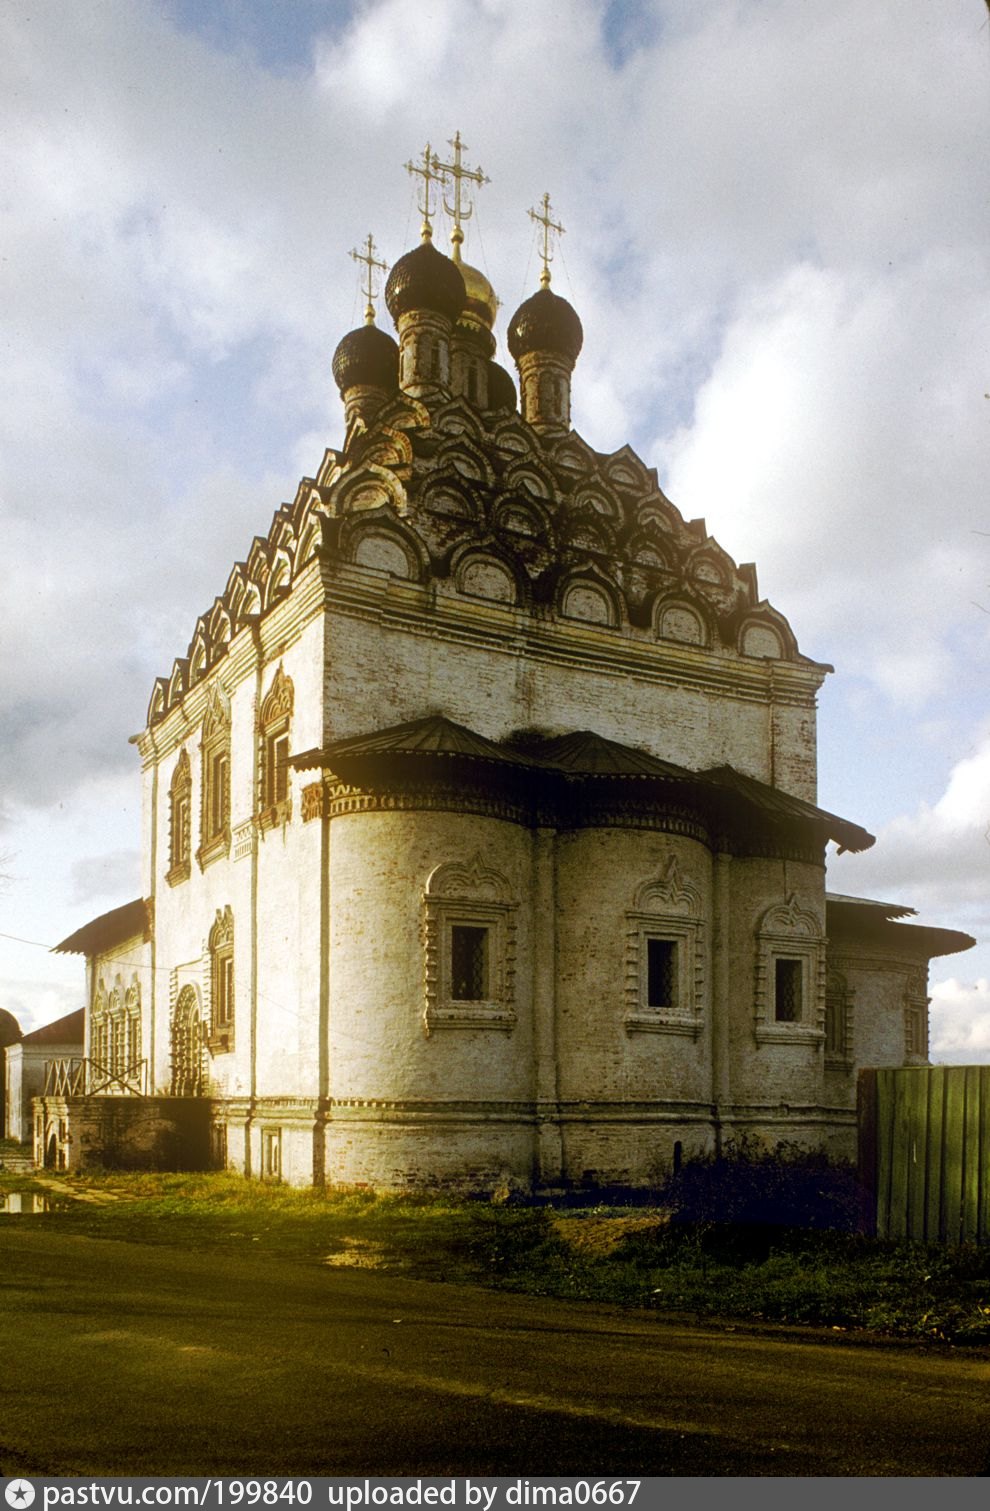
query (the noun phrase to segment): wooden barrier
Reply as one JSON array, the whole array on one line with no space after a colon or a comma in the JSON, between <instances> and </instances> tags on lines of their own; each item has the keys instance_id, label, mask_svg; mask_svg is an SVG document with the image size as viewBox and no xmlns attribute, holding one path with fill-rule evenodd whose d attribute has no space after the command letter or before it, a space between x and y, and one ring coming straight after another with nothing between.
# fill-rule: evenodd
<instances>
[{"instance_id":1,"label":"wooden barrier","mask_svg":"<svg viewBox=\"0 0 990 1511\"><path fill-rule=\"evenodd\" d=\"M862 1071L859 1078L859 1167L864 1193L863 1228L880 1236L950 1243L990 1241L990 1066L935 1066Z\"/></svg>"}]
</instances>

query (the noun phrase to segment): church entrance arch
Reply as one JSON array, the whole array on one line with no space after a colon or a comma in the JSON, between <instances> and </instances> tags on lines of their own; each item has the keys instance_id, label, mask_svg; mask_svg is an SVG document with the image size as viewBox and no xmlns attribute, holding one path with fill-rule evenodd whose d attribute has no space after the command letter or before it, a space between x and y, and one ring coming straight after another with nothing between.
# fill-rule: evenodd
<instances>
[{"instance_id":1,"label":"church entrance arch","mask_svg":"<svg viewBox=\"0 0 990 1511\"><path fill-rule=\"evenodd\" d=\"M203 1027L199 997L195 987L189 984L180 991L173 1010L171 1038L172 1069L170 1090L173 1096L199 1096L203 1094Z\"/></svg>"}]
</instances>

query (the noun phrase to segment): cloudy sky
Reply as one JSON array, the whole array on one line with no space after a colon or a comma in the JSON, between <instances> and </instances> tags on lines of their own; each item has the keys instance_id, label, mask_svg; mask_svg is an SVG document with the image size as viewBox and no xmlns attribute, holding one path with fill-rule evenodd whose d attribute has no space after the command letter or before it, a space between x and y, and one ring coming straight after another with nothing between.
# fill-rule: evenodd
<instances>
[{"instance_id":1,"label":"cloudy sky","mask_svg":"<svg viewBox=\"0 0 990 1511\"><path fill-rule=\"evenodd\" d=\"M914 904L921 919L975 933L979 948L932 965L934 1057L990 1062L990 444L990 224L986 144L990 137L990 38L985 0L354 0L6 0L0 11L0 282L3 292L0 476L5 588L0 603L0 934L0 1003L31 1028L82 1005L82 966L40 948L138 892L138 761L127 737L142 727L154 676L166 673L255 534L342 434L342 411L329 371L335 342L362 317L356 270L347 253L371 231L389 262L417 242L418 222L406 160L460 133L489 178L468 228L467 258L487 271L504 303L499 329L539 277L528 210L547 189L566 229L553 285L577 306L587 334L575 381L575 427L601 451L631 442L688 519L699 516L736 560L757 562L761 591L791 619L804 652L837 667L821 697L820 802L878 833L875 850L830 864L833 889Z\"/></svg>"}]
</instances>

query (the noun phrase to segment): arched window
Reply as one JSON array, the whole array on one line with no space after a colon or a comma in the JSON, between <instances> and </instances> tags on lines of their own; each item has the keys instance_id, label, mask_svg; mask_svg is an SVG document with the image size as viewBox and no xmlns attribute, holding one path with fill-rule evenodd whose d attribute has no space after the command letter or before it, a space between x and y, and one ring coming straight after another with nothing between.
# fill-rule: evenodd
<instances>
[{"instance_id":1,"label":"arched window","mask_svg":"<svg viewBox=\"0 0 990 1511\"><path fill-rule=\"evenodd\" d=\"M198 995L194 986L188 985L179 992L173 1011L171 1029L171 1050L172 1070L170 1091L173 1096L200 1096L203 1090L202 1045L202 1026Z\"/></svg>"},{"instance_id":2,"label":"arched window","mask_svg":"<svg viewBox=\"0 0 990 1511\"><path fill-rule=\"evenodd\" d=\"M126 1055L127 1065L126 1075L128 1090L140 1092L144 1090L144 1067L142 1057L142 1035L140 985L135 974L124 998L127 1051Z\"/></svg>"},{"instance_id":3,"label":"arched window","mask_svg":"<svg viewBox=\"0 0 990 1511\"><path fill-rule=\"evenodd\" d=\"M98 984L94 1000L90 1031L90 1083L93 1088L105 1079L108 1069L110 1041L109 1010L109 999L105 984L101 977Z\"/></svg>"},{"instance_id":4,"label":"arched window","mask_svg":"<svg viewBox=\"0 0 990 1511\"><path fill-rule=\"evenodd\" d=\"M169 790L170 820L169 853L170 864L166 879L169 885L174 885L189 878L191 871L191 817L192 783L190 763L187 751L183 748L176 764Z\"/></svg>"},{"instance_id":5,"label":"arched window","mask_svg":"<svg viewBox=\"0 0 990 1511\"><path fill-rule=\"evenodd\" d=\"M211 1000L211 1018L208 1045L213 1053L230 1052L234 1047L235 1006L234 989L234 921L229 905L222 911L217 909L216 920L209 937Z\"/></svg>"},{"instance_id":6,"label":"arched window","mask_svg":"<svg viewBox=\"0 0 990 1511\"><path fill-rule=\"evenodd\" d=\"M203 726L202 747L202 780L201 843L197 858L202 868L230 850L230 707L219 688L214 688Z\"/></svg>"},{"instance_id":7,"label":"arched window","mask_svg":"<svg viewBox=\"0 0 990 1511\"><path fill-rule=\"evenodd\" d=\"M293 683L280 665L268 693L261 706L259 717L259 736L260 746L258 819L263 828L286 822L291 815L289 788L290 725L294 703Z\"/></svg>"}]
</instances>

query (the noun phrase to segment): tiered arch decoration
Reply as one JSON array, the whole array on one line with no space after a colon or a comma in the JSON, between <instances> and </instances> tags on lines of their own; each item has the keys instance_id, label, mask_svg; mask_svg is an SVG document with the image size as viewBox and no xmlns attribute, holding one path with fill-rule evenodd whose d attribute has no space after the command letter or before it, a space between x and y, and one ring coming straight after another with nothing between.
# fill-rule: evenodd
<instances>
[{"instance_id":1,"label":"tiered arch decoration","mask_svg":"<svg viewBox=\"0 0 990 1511\"><path fill-rule=\"evenodd\" d=\"M169 868L166 874L167 885L174 886L189 879L191 873L192 801L192 784L191 767L187 751L183 746L176 763L169 789Z\"/></svg>"},{"instance_id":2,"label":"tiered arch decoration","mask_svg":"<svg viewBox=\"0 0 990 1511\"><path fill-rule=\"evenodd\" d=\"M707 616L697 604L688 601L681 596L671 599L665 599L658 604L654 615L655 631L658 639L674 641L683 644L705 647L709 645L711 637Z\"/></svg>"},{"instance_id":3,"label":"tiered arch decoration","mask_svg":"<svg viewBox=\"0 0 990 1511\"><path fill-rule=\"evenodd\" d=\"M511 558L493 550L490 545L477 547L469 545L455 553L451 561L451 571L457 591L465 596L513 606L520 600L519 585Z\"/></svg>"},{"instance_id":4,"label":"tiered arch decoration","mask_svg":"<svg viewBox=\"0 0 990 1511\"><path fill-rule=\"evenodd\" d=\"M794 638L786 619L765 602L743 620L738 633L738 647L741 654L750 657L766 659L786 659L796 652Z\"/></svg>"},{"instance_id":5,"label":"tiered arch decoration","mask_svg":"<svg viewBox=\"0 0 990 1511\"><path fill-rule=\"evenodd\" d=\"M342 523L339 538L339 549L342 556L358 565L386 572L400 579L416 581L424 574L429 560L424 544L416 533L399 521L391 507L384 507L372 516L352 517Z\"/></svg>"},{"instance_id":6,"label":"tiered arch decoration","mask_svg":"<svg viewBox=\"0 0 990 1511\"><path fill-rule=\"evenodd\" d=\"M258 724L259 754L259 784L257 810L259 826L263 830L288 822L291 817L291 802L289 784L290 725L294 708L294 685L280 663L268 693L261 705Z\"/></svg>"},{"instance_id":7,"label":"tiered arch decoration","mask_svg":"<svg viewBox=\"0 0 990 1511\"><path fill-rule=\"evenodd\" d=\"M173 1008L171 1024L171 1068L170 1095L188 1097L202 1096L204 1090L203 1047L203 1027L199 997L194 985L186 985L179 992Z\"/></svg>"},{"instance_id":8,"label":"tiered arch decoration","mask_svg":"<svg viewBox=\"0 0 990 1511\"><path fill-rule=\"evenodd\" d=\"M227 905L223 910L217 909L215 922L210 932L208 943L210 966L210 1030L207 1044L213 1054L231 1052L235 1046L234 923L231 907Z\"/></svg>"},{"instance_id":9,"label":"tiered arch decoration","mask_svg":"<svg viewBox=\"0 0 990 1511\"><path fill-rule=\"evenodd\" d=\"M444 863L429 875L424 892L425 1009L424 1028L427 1036L439 1029L476 1029L512 1031L517 1020L514 1004L516 941L516 905L507 879L486 865L480 853L469 861Z\"/></svg>"},{"instance_id":10,"label":"tiered arch decoration","mask_svg":"<svg viewBox=\"0 0 990 1511\"><path fill-rule=\"evenodd\" d=\"M758 602L754 569L736 564L707 533L703 520L688 523L658 487L657 477L628 446L610 455L598 454L574 431L558 438L539 436L516 415L482 416L460 397L428 406L399 392L386 401L369 428L350 435L345 452L327 451L316 479L302 478L294 502L276 509L266 536L255 536L245 561L234 565L224 593L198 621L186 656L178 659L169 678L158 681L149 709L149 724L155 725L183 702L196 683L211 677L228 646L255 618L278 610L297 577L317 553L325 560L349 561L418 583L445 576L456 549L480 545L479 534L489 519L516 557L517 603L542 610L553 589L568 572L587 576L583 557L595 562L609 586L569 585L557 608L566 618L647 636L731 652L757 661L792 660L799 654L790 626L764 602ZM672 604L662 625L649 611L661 596L699 606L689 613ZM464 596L479 596L472 587L459 586Z\"/></svg>"},{"instance_id":11,"label":"tiered arch decoration","mask_svg":"<svg viewBox=\"0 0 990 1511\"><path fill-rule=\"evenodd\" d=\"M636 891L632 907L626 914L625 997L625 1025L627 1033L658 1032L698 1036L703 1028L706 991L706 936L702 890L683 876L676 856L671 856L661 875L643 883Z\"/></svg>"},{"instance_id":12,"label":"tiered arch decoration","mask_svg":"<svg viewBox=\"0 0 990 1511\"><path fill-rule=\"evenodd\" d=\"M824 1042L826 978L825 937L821 921L815 913L800 904L793 892L784 902L771 907L762 915L757 932L754 995L754 1018L757 1042L820 1044Z\"/></svg>"},{"instance_id":13,"label":"tiered arch decoration","mask_svg":"<svg viewBox=\"0 0 990 1511\"><path fill-rule=\"evenodd\" d=\"M204 722L201 746L202 779L201 802L201 842L196 857L200 867L204 868L214 860L229 853L231 834L230 822L231 800L231 720L229 703L219 686L214 683Z\"/></svg>"},{"instance_id":14,"label":"tiered arch decoration","mask_svg":"<svg viewBox=\"0 0 990 1511\"><path fill-rule=\"evenodd\" d=\"M613 585L593 570L585 570L574 574L565 579L558 593L559 613L565 618L613 628L621 623L618 595Z\"/></svg>"}]
</instances>

